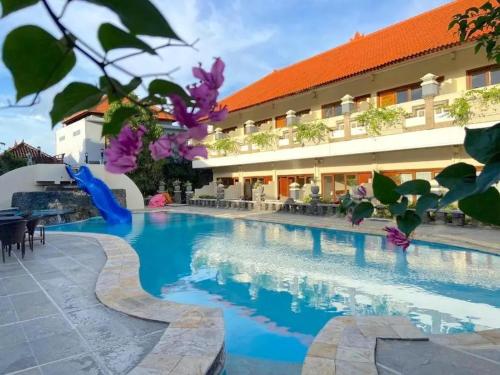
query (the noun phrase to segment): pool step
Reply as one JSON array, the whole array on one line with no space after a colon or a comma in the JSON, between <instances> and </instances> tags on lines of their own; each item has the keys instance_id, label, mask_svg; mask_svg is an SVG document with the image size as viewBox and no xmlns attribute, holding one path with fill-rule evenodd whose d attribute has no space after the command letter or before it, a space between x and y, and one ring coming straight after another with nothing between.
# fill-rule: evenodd
<instances>
[{"instance_id":1,"label":"pool step","mask_svg":"<svg viewBox=\"0 0 500 375\"><path fill-rule=\"evenodd\" d=\"M228 354L226 360L223 375L253 375L257 374L262 375L301 375L302 364L300 363L268 360Z\"/></svg>"},{"instance_id":2,"label":"pool step","mask_svg":"<svg viewBox=\"0 0 500 375\"><path fill-rule=\"evenodd\" d=\"M301 375L353 375L357 374L374 375L378 374L375 362L375 351L378 338L394 340L428 340L428 338L407 319L403 317L396 316L384 317L377 316L373 317L340 317L330 320L316 337L308 352Z\"/></svg>"}]
</instances>

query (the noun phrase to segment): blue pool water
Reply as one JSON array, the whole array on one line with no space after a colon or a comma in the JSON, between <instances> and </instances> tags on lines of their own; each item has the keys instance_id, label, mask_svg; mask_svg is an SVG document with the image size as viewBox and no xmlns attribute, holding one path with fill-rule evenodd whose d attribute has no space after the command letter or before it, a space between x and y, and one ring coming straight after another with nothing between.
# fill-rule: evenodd
<instances>
[{"instance_id":1,"label":"blue pool water","mask_svg":"<svg viewBox=\"0 0 500 375\"><path fill-rule=\"evenodd\" d=\"M298 363L302 361L313 338L330 318L345 315L405 315L417 326L427 333L452 333L500 327L500 257L448 246L419 242L411 245L406 254L388 244L382 236L366 235L347 232L240 220L232 220L185 214L151 213L133 215L133 225L109 226L100 218L52 227L56 230L109 233L124 237L140 256L140 278L143 288L152 295L168 300L223 308L226 325L226 348L229 355L266 361Z\"/></svg>"}]
</instances>

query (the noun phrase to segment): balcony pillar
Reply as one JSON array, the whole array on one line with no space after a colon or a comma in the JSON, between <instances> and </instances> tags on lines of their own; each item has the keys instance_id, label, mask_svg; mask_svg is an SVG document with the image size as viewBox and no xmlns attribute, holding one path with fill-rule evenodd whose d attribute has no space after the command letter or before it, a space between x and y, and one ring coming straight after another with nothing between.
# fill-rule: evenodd
<instances>
[{"instance_id":1,"label":"balcony pillar","mask_svg":"<svg viewBox=\"0 0 500 375\"><path fill-rule=\"evenodd\" d=\"M221 128L217 128L215 129L214 138L215 140L219 140L223 138L224 138L224 133L223 135L222 130Z\"/></svg>"},{"instance_id":2,"label":"balcony pillar","mask_svg":"<svg viewBox=\"0 0 500 375\"><path fill-rule=\"evenodd\" d=\"M439 84L435 78L439 77L431 73L428 73L421 78L422 95L424 99L424 104L425 120L426 128L435 128L434 107L434 98L438 95L439 91Z\"/></svg>"},{"instance_id":3,"label":"balcony pillar","mask_svg":"<svg viewBox=\"0 0 500 375\"><path fill-rule=\"evenodd\" d=\"M296 112L292 110L288 110L286 113L286 121L287 127L291 127L296 124L297 119L296 114Z\"/></svg>"},{"instance_id":4,"label":"balcony pillar","mask_svg":"<svg viewBox=\"0 0 500 375\"><path fill-rule=\"evenodd\" d=\"M245 131L245 135L248 135L253 133L257 131L258 130L256 126L255 125L254 121L250 120L247 120L244 124Z\"/></svg>"},{"instance_id":5,"label":"balcony pillar","mask_svg":"<svg viewBox=\"0 0 500 375\"><path fill-rule=\"evenodd\" d=\"M347 94L345 96L341 98L342 102L341 101L342 112L344 116L344 138L347 140L351 138L351 124L350 126L351 115L354 110L354 99L351 95Z\"/></svg>"}]
</instances>

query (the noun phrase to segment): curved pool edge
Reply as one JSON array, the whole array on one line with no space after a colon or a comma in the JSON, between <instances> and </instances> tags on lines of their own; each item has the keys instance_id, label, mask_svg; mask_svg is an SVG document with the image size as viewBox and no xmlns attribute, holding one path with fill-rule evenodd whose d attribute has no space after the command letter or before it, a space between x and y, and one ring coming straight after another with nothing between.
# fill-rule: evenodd
<instances>
[{"instance_id":1,"label":"curved pool edge","mask_svg":"<svg viewBox=\"0 0 500 375\"><path fill-rule=\"evenodd\" d=\"M225 333L223 315L221 309L184 304L157 299L145 292L140 285L139 274L139 258L134 249L122 238L106 234L75 232L50 231L51 234L68 235L91 238L97 240L104 252L107 259L98 277L95 289L96 296L101 303L112 309L137 318L154 321L168 323L166 330L156 345L130 373L134 375L157 374L196 374L217 375L221 373L225 362L224 337Z\"/></svg>"},{"instance_id":2,"label":"curved pool edge","mask_svg":"<svg viewBox=\"0 0 500 375\"><path fill-rule=\"evenodd\" d=\"M410 320L404 317L396 316L379 316L373 317L369 316L357 317L349 316L333 318L329 321L316 336L307 353L302 370L302 375L348 375L355 374L374 375L378 374L376 362L376 353L377 339L406 340L431 341L438 344L453 348L471 348L489 346L500 346L500 329L495 329L452 335L435 335L427 336L411 324Z\"/></svg>"},{"instance_id":3,"label":"curved pool edge","mask_svg":"<svg viewBox=\"0 0 500 375\"><path fill-rule=\"evenodd\" d=\"M366 234L386 237L382 229L385 225L392 225L393 221L368 220L361 225L355 227L351 225L344 219L339 219L332 217L322 217L305 215L303 216L276 212L272 213L259 211L239 211L223 209L204 208L189 206L174 206L152 211L146 210L136 211L133 213L166 212L201 215L229 219L234 219L290 225L323 229L337 230L345 232ZM434 225L426 225L424 224L419 227L419 231L414 236L414 240L430 243L459 247L464 250L475 251L488 254L500 256L500 243L496 245L492 245L485 241L481 241L471 238L464 238L463 231L483 230L476 228L453 227ZM461 230L462 238L457 237L453 230ZM496 235L500 238L500 230L496 229L488 229L488 231L496 231ZM441 233L434 233L440 229Z\"/></svg>"}]
</instances>

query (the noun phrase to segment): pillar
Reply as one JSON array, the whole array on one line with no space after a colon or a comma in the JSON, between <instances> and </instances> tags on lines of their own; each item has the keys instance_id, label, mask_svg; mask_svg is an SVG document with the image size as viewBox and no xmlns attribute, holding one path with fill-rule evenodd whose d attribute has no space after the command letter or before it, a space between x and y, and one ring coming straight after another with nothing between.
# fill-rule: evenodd
<instances>
[{"instance_id":1,"label":"pillar","mask_svg":"<svg viewBox=\"0 0 500 375\"><path fill-rule=\"evenodd\" d=\"M341 98L342 102L341 103L342 108L342 112L344 116L344 138L347 140L351 138L351 124L350 126L351 115L354 111L354 99L351 95L347 94L345 96Z\"/></svg>"},{"instance_id":2,"label":"pillar","mask_svg":"<svg viewBox=\"0 0 500 375\"><path fill-rule=\"evenodd\" d=\"M424 98L424 102L425 120L426 128L435 128L434 109L434 98L438 95L439 91L439 84L436 80L437 76L431 73L428 73L421 78L422 82L421 84L422 90L422 97Z\"/></svg>"}]
</instances>

